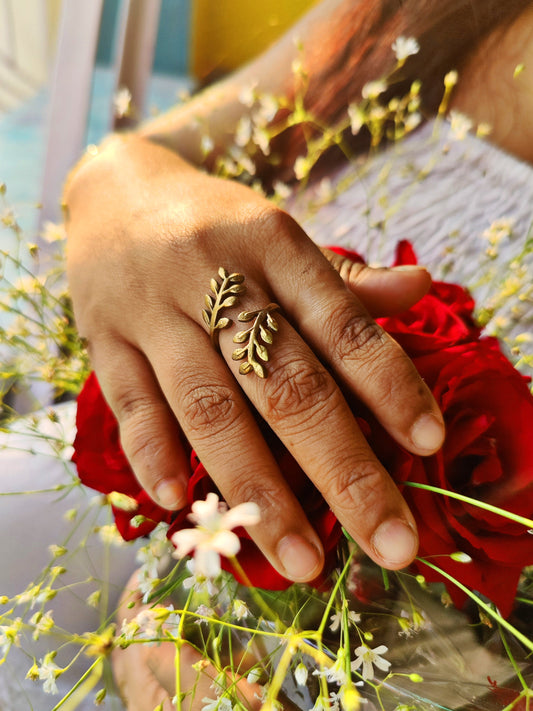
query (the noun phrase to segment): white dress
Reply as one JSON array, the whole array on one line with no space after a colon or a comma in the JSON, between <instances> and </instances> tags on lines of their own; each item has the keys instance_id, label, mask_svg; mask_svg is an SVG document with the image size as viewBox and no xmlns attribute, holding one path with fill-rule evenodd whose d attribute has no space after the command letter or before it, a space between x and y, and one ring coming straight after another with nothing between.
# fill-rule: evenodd
<instances>
[{"instance_id":1,"label":"white dress","mask_svg":"<svg viewBox=\"0 0 533 711\"><path fill-rule=\"evenodd\" d=\"M389 263L397 240L411 239L421 261L437 275L471 286L495 268L495 280L505 274L505 266L518 253L533 222L533 168L471 136L460 142L449 137L446 123L435 134L435 124L428 124L397 146L393 146L364 164L339 172L339 179L351 175L350 185L332 200L336 181L312 187L292 200L288 207L317 242L355 248L372 262ZM35 433L0 435L0 521L0 595L11 596L21 592L38 577L51 558L50 545L63 545L74 525L64 515L75 508L81 525L67 547L76 553L57 558L53 564L64 565L68 571L60 576L62 590L45 608L52 609L55 622L71 632L96 629L103 613L86 602L97 586L90 579L109 579L110 595L106 613L112 612L122 586L135 566L135 548L106 543L103 536L92 533L98 508L90 505L96 494L77 487L68 492L50 490L73 480L67 451L59 458L50 455L46 442L38 446ZM5 711L50 711L61 697L43 693L43 682L24 679L35 658L38 662L49 649L60 645L44 636L40 640L24 639L20 649L12 650L0 671L0 710ZM499 244L497 258L483 257L489 242L483 234L496 220L513 220L512 233ZM59 692L64 693L78 680L89 662L82 656L58 682ZM43 420L47 429L59 426L73 432L73 403L59 407L60 425ZM531 329L531 308L509 324L509 331ZM494 282L479 285L477 296L485 299ZM107 696L105 709L121 709L120 701ZM77 707L85 711L94 708L92 694ZM57 656L59 666L70 659L68 647ZM17 492L47 489L45 493L22 494Z\"/></svg>"}]
</instances>

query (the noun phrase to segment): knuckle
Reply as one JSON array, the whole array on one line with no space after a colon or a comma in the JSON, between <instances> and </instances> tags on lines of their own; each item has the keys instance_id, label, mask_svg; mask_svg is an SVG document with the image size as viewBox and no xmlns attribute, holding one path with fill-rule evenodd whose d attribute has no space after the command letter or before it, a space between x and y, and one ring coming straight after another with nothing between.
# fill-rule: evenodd
<instances>
[{"instance_id":1,"label":"knuckle","mask_svg":"<svg viewBox=\"0 0 533 711\"><path fill-rule=\"evenodd\" d=\"M225 498L231 506L241 503L248 502L252 502L257 504L264 520L268 511L272 512L279 508L280 495L281 495L280 489L270 479L265 476L258 475L257 471L254 471L253 475L248 474L234 477L224 490Z\"/></svg>"},{"instance_id":2,"label":"knuckle","mask_svg":"<svg viewBox=\"0 0 533 711\"><path fill-rule=\"evenodd\" d=\"M238 404L234 393L231 388L221 384L199 385L193 381L189 386L182 384L182 391L180 395L185 420L189 428L200 435L205 431L211 436L235 425L242 415L242 411Z\"/></svg>"},{"instance_id":3,"label":"knuckle","mask_svg":"<svg viewBox=\"0 0 533 711\"><path fill-rule=\"evenodd\" d=\"M291 417L297 416L299 421L303 423L328 407L332 408L340 402L340 395L333 380L321 365L304 358L293 360L285 364L280 364L270 373L266 383L266 410L269 420L274 422Z\"/></svg>"},{"instance_id":4,"label":"knuckle","mask_svg":"<svg viewBox=\"0 0 533 711\"><path fill-rule=\"evenodd\" d=\"M334 356L342 362L354 359L374 358L386 344L386 337L382 328L367 314L352 313L347 318L339 312L337 317L332 319L330 330L330 338Z\"/></svg>"},{"instance_id":5,"label":"knuckle","mask_svg":"<svg viewBox=\"0 0 533 711\"><path fill-rule=\"evenodd\" d=\"M372 510L377 506L382 495L382 474L375 462L368 460L359 460L348 466L336 467L330 477L326 496L332 505L336 508L351 514L356 510L360 511L368 509Z\"/></svg>"}]
</instances>

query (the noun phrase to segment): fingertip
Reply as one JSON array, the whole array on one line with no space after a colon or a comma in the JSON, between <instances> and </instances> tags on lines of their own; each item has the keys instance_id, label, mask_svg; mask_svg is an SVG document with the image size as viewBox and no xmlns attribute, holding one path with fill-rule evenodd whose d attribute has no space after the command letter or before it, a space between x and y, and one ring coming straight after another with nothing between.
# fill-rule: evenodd
<instances>
[{"instance_id":1,"label":"fingertip","mask_svg":"<svg viewBox=\"0 0 533 711\"><path fill-rule=\"evenodd\" d=\"M316 579L321 572L324 562L324 556L322 548L319 548L309 540L297 534L286 534L279 542L277 548L277 554L280 562L283 568L280 572L289 579L295 582L307 582Z\"/></svg>"},{"instance_id":2,"label":"fingertip","mask_svg":"<svg viewBox=\"0 0 533 711\"><path fill-rule=\"evenodd\" d=\"M168 479L164 479L155 486L154 493L154 500L163 508L170 510L177 510L184 507L186 503L186 492L184 487L179 481Z\"/></svg>"},{"instance_id":3,"label":"fingertip","mask_svg":"<svg viewBox=\"0 0 533 711\"><path fill-rule=\"evenodd\" d=\"M419 544L416 528L408 522L398 518L392 518L381 523L373 534L371 541L374 559L390 569L399 569L407 566L412 562L417 553Z\"/></svg>"},{"instance_id":4,"label":"fingertip","mask_svg":"<svg viewBox=\"0 0 533 711\"><path fill-rule=\"evenodd\" d=\"M445 437L445 426L441 418L432 413L424 413L417 418L410 432L410 438L414 448L422 454L431 454L437 451L443 444Z\"/></svg>"}]
</instances>

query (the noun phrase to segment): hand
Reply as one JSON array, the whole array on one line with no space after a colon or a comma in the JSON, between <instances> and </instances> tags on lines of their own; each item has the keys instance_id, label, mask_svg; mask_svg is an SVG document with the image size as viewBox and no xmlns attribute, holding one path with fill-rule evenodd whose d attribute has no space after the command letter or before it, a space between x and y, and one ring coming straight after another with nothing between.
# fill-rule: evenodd
<instances>
[{"instance_id":1,"label":"hand","mask_svg":"<svg viewBox=\"0 0 533 711\"><path fill-rule=\"evenodd\" d=\"M294 220L246 186L199 173L171 151L138 138L118 139L78 172L67 191L68 273L79 331L88 339L90 356L105 395L120 424L122 446L141 484L158 503L170 509L184 506L188 466L179 427L195 449L230 507L244 501L257 501L263 520L249 532L279 573L295 581L313 580L324 563L321 543L275 463L250 409L250 402L282 440L329 503L342 525L378 564L394 569L406 566L417 553L416 525L398 490L365 441L339 387L351 391L371 409L385 427L406 449L426 456L440 447L444 434L442 419L433 397L400 347L373 321L358 294L371 312L381 311L390 298L403 294L402 307L417 300L429 286L429 275L423 270L374 272L357 264L347 271L348 287ZM232 360L238 312L266 306L273 301L281 306L276 318L280 327L269 349L268 378L238 374L239 362ZM221 268L246 275L246 293L222 313L235 323L220 332L220 354L213 347L201 314L210 281Z\"/></svg>"},{"instance_id":2,"label":"hand","mask_svg":"<svg viewBox=\"0 0 533 711\"><path fill-rule=\"evenodd\" d=\"M161 711L172 711L175 707L171 700L175 694L176 670L175 664L176 654L175 644L162 642L156 645L139 642L135 642L124 648L115 648L112 653L112 665L114 677L121 696L128 711L146 711L161 706ZM218 674L213 664L207 660L190 644L184 643L180 649L180 673L181 691L185 696L181 706L188 711L200 711L205 705L204 698L215 698L213 683ZM123 621L130 622L141 612L150 609L149 605L142 604L138 586L137 573L134 573L128 582L122 595L117 614L117 622L120 630ZM244 677L239 679L235 687L244 708L253 711L261 707L260 685L249 683Z\"/></svg>"}]
</instances>

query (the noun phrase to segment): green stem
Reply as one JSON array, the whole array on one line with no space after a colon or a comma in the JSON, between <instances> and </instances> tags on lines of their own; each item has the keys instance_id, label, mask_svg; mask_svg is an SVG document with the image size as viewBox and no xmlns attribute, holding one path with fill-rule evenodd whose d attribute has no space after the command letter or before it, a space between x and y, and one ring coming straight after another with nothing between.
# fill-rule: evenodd
<instances>
[{"instance_id":1,"label":"green stem","mask_svg":"<svg viewBox=\"0 0 533 711\"><path fill-rule=\"evenodd\" d=\"M509 519L533 529L533 520L523 516L513 513L492 505L458 493L429 485L413 482L405 481L404 485L429 491L453 498L483 509Z\"/></svg>"},{"instance_id":2,"label":"green stem","mask_svg":"<svg viewBox=\"0 0 533 711\"><path fill-rule=\"evenodd\" d=\"M490 606L468 588L448 573L437 566L422 558L418 557L415 559L434 570L451 582L457 587L467 594L472 600L500 625L512 634L528 649L533 653L533 641L528 638L506 620Z\"/></svg>"}]
</instances>

